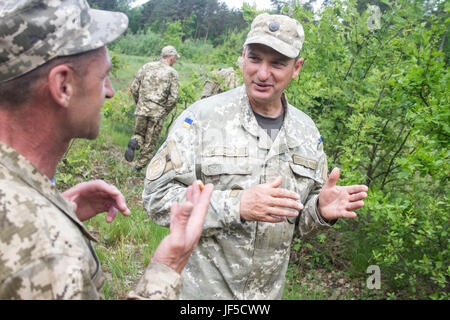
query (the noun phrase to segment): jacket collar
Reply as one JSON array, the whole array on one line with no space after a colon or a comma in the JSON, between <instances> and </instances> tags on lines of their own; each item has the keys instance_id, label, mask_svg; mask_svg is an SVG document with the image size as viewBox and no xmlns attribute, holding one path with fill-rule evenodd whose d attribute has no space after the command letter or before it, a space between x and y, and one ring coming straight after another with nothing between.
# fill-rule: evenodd
<instances>
[{"instance_id":1,"label":"jacket collar","mask_svg":"<svg viewBox=\"0 0 450 320\"><path fill-rule=\"evenodd\" d=\"M245 86L242 86L240 99L241 113L240 121L245 130L249 132L252 136L258 137L258 147L264 149L270 150L268 156L268 157L280 154L285 153L291 148L294 148L300 145L300 141L296 134L295 124L296 122L293 117L293 106L289 105L285 93L283 92L281 97L283 105L285 109L285 114L283 124L274 142L268 135L265 130L260 127L250 105Z\"/></svg>"},{"instance_id":2,"label":"jacket collar","mask_svg":"<svg viewBox=\"0 0 450 320\"><path fill-rule=\"evenodd\" d=\"M12 148L0 141L0 163L8 169L13 172L25 183L51 202L57 207L69 218L75 223L86 236L89 240L97 241L86 229L75 213L72 207L68 202L46 176L24 157Z\"/></svg>"}]
</instances>

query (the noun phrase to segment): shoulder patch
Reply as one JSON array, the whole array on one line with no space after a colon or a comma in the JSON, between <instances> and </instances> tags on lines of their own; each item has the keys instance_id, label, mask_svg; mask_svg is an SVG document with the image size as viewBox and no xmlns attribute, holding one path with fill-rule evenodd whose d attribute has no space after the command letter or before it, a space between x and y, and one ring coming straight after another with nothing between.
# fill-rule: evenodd
<instances>
[{"instance_id":1,"label":"shoulder patch","mask_svg":"<svg viewBox=\"0 0 450 320\"><path fill-rule=\"evenodd\" d=\"M146 179L150 180L151 181L156 179L160 177L163 173L166 166L166 156L164 152L161 152L155 156L151 161L147 168L146 175Z\"/></svg>"}]
</instances>

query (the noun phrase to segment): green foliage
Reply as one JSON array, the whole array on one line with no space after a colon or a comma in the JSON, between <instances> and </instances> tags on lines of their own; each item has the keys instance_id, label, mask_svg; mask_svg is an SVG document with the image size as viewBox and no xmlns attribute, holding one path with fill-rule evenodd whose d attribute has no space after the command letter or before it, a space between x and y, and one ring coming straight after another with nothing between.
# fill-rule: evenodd
<instances>
[{"instance_id":1,"label":"green foliage","mask_svg":"<svg viewBox=\"0 0 450 320\"><path fill-rule=\"evenodd\" d=\"M448 202L449 152L449 75L442 46L448 29L440 14L448 10L443 1L436 1L431 9L424 1L398 1L384 8L379 29L371 29L367 22L370 17L367 11L358 12L357 1L334 1L322 10L318 21L314 21L313 13L300 6L293 8L294 16L305 24L305 41L302 54L305 59L304 66L298 80L291 83L288 92L289 101L304 111L315 120L323 136L328 159L332 166L339 166L342 170L341 184L366 183L370 188L369 196L355 223L341 221L343 235L352 243L364 238L365 249L372 253L364 267L374 263L380 266L385 285L402 295L414 298L448 298L449 260L448 226L450 219ZM352 269L363 271L364 265ZM356 252L349 249L346 255Z\"/></svg>"},{"instance_id":2,"label":"green foliage","mask_svg":"<svg viewBox=\"0 0 450 320\"><path fill-rule=\"evenodd\" d=\"M140 31L135 34L129 33L119 38L111 44L109 46L110 49L114 51L119 53L123 53L128 55L145 56L154 56L159 57L162 49L161 45L162 41L162 36L154 32L150 28L145 31Z\"/></svg>"},{"instance_id":3,"label":"green foliage","mask_svg":"<svg viewBox=\"0 0 450 320\"><path fill-rule=\"evenodd\" d=\"M181 43L181 40L184 34L182 31L181 21L176 21L171 23L167 23L166 30L160 43L160 47L164 47L168 45L171 45L177 48L179 48Z\"/></svg>"}]
</instances>

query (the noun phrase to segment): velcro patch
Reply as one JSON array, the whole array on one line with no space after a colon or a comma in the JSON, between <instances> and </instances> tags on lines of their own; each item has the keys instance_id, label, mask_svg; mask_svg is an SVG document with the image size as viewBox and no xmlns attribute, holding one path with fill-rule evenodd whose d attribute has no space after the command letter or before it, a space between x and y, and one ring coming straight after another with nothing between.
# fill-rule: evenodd
<instances>
[{"instance_id":1,"label":"velcro patch","mask_svg":"<svg viewBox=\"0 0 450 320\"><path fill-rule=\"evenodd\" d=\"M292 157L293 159L294 164L302 165L306 167L311 169L316 170L318 166L318 161L313 159L309 159L299 155L294 154Z\"/></svg>"}]
</instances>

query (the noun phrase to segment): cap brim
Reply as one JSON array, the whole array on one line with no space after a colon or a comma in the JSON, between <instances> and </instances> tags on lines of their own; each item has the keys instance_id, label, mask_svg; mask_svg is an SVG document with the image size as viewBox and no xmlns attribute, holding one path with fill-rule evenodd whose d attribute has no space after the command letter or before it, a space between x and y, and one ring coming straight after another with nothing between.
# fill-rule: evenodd
<instances>
[{"instance_id":1,"label":"cap brim","mask_svg":"<svg viewBox=\"0 0 450 320\"><path fill-rule=\"evenodd\" d=\"M60 55L70 55L100 48L110 43L120 37L127 28L128 26L128 18L125 14L118 12L114 12L95 9L90 9L89 13L91 17L91 21L87 31L77 38L71 41L63 48L64 54L60 53Z\"/></svg>"},{"instance_id":2,"label":"cap brim","mask_svg":"<svg viewBox=\"0 0 450 320\"><path fill-rule=\"evenodd\" d=\"M263 37L259 36L255 37L253 37L246 40L244 44L244 46L250 44L261 44L265 45L282 54L290 58L297 58L300 53L300 51L294 50L284 42L275 37L270 37L270 41L267 36Z\"/></svg>"}]
</instances>

